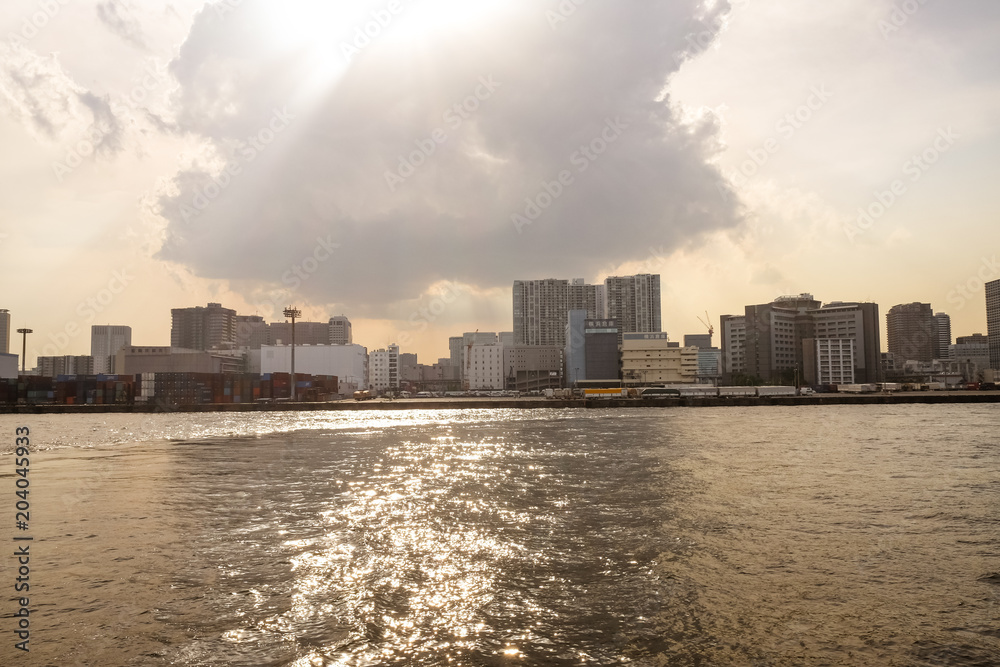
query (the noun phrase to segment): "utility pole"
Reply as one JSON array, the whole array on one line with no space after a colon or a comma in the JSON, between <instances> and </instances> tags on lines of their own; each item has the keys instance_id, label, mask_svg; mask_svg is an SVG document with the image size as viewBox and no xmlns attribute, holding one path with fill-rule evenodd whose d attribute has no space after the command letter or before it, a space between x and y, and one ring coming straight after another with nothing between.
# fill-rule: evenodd
<instances>
[{"instance_id":1,"label":"utility pole","mask_svg":"<svg viewBox=\"0 0 1000 667\"><path fill-rule=\"evenodd\" d=\"M23 341L22 346L22 375L25 374L26 350L26 338L27 334L33 333L33 330L28 328L21 328L17 329L17 333L22 334Z\"/></svg>"},{"instance_id":2,"label":"utility pole","mask_svg":"<svg viewBox=\"0 0 1000 667\"><path fill-rule=\"evenodd\" d=\"M291 402L296 402L296 388L295 365L295 319L301 316L301 311L288 306L283 312L284 316L291 319L291 334L292 338L291 343Z\"/></svg>"}]
</instances>

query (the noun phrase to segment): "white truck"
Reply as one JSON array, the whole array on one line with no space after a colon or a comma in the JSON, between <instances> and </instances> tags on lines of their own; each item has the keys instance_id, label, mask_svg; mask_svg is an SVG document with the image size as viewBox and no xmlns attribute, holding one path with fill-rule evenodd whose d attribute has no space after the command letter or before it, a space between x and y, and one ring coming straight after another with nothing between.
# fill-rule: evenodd
<instances>
[{"instance_id":1,"label":"white truck","mask_svg":"<svg viewBox=\"0 0 1000 667\"><path fill-rule=\"evenodd\" d=\"M718 391L716 387L712 385L672 385L671 388L677 388L681 397L714 397L718 395Z\"/></svg>"},{"instance_id":2,"label":"white truck","mask_svg":"<svg viewBox=\"0 0 1000 667\"><path fill-rule=\"evenodd\" d=\"M844 385L838 385L837 388L838 392L843 393L874 393L878 391L878 386L875 384L846 384Z\"/></svg>"},{"instance_id":3,"label":"white truck","mask_svg":"<svg viewBox=\"0 0 1000 667\"><path fill-rule=\"evenodd\" d=\"M718 395L721 397L751 397L757 395L757 387L747 386L735 386L731 387L718 387Z\"/></svg>"},{"instance_id":4,"label":"white truck","mask_svg":"<svg viewBox=\"0 0 1000 667\"><path fill-rule=\"evenodd\" d=\"M798 393L794 386L762 386L757 388L757 395L761 397L772 396L794 396Z\"/></svg>"}]
</instances>

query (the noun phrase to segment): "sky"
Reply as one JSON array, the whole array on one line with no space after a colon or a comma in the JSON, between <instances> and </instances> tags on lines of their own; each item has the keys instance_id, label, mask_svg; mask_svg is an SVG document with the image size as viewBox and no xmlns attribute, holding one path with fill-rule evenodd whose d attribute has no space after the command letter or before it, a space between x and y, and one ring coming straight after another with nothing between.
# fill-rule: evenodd
<instances>
[{"instance_id":1,"label":"sky","mask_svg":"<svg viewBox=\"0 0 1000 667\"><path fill-rule=\"evenodd\" d=\"M894 304L922 301L952 316L953 336L986 331L983 280L999 279L1000 5L993 0L843 0L836 2L645 0L383 0L372 2L225 0L6 0L0 7L0 307L11 311L12 329L30 326L28 364L38 355L89 354L91 324L129 324L136 345L169 345L170 309L215 303L276 322L290 304L312 322L343 314L352 320L355 341L375 350L395 341L426 364L448 355L448 337L468 331L511 331L513 280L661 274L663 326L674 340L704 330L700 322L787 294L811 293L822 301L875 301L884 313Z\"/></svg>"}]
</instances>

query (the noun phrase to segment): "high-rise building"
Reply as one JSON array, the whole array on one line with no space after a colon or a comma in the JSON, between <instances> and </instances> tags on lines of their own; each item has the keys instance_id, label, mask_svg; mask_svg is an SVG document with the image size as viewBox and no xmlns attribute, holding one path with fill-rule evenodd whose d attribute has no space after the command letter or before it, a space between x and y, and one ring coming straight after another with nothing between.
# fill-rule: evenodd
<instances>
[{"instance_id":1,"label":"high-rise building","mask_svg":"<svg viewBox=\"0 0 1000 667\"><path fill-rule=\"evenodd\" d=\"M330 325L326 322L295 321L295 346L304 345L330 345ZM269 336L271 344L292 344L292 322L272 322L269 327Z\"/></svg>"},{"instance_id":2,"label":"high-rise building","mask_svg":"<svg viewBox=\"0 0 1000 667\"><path fill-rule=\"evenodd\" d=\"M567 314L570 310L586 310L589 317L598 318L604 315L604 286L584 284L583 279L566 280L556 279L515 281L513 287L513 303L514 345L546 345L565 346L565 330Z\"/></svg>"},{"instance_id":3,"label":"high-rise building","mask_svg":"<svg viewBox=\"0 0 1000 667\"><path fill-rule=\"evenodd\" d=\"M373 350L369 356L369 386L377 391L382 391L399 389L401 380L399 364L399 345L392 344L386 349Z\"/></svg>"},{"instance_id":4,"label":"high-rise building","mask_svg":"<svg viewBox=\"0 0 1000 667\"><path fill-rule=\"evenodd\" d=\"M745 356L746 362L746 374L767 383L777 382L790 384L794 382L797 369L802 369L802 339L814 337L810 319L806 313L821 308L821 302L814 299L810 293L801 295L780 297L771 303L745 306L746 330Z\"/></svg>"},{"instance_id":5,"label":"high-rise building","mask_svg":"<svg viewBox=\"0 0 1000 667\"><path fill-rule=\"evenodd\" d=\"M781 297L768 304L746 306L744 316L723 316L721 320L724 381L732 381L734 375L745 375L766 382L791 383L801 378L806 354L814 354L811 347L808 353L802 342L808 339L849 339L854 341L854 375L858 382L870 383L881 381L881 351L878 306L872 303L833 302L824 306L809 293L795 296Z\"/></svg>"},{"instance_id":6,"label":"high-rise building","mask_svg":"<svg viewBox=\"0 0 1000 667\"><path fill-rule=\"evenodd\" d=\"M131 345L131 327L119 325L92 325L91 332L91 357L93 357L93 367L92 372L96 374L108 374L121 372L116 367L116 357L118 350Z\"/></svg>"},{"instance_id":7,"label":"high-rise building","mask_svg":"<svg viewBox=\"0 0 1000 667\"><path fill-rule=\"evenodd\" d=\"M985 287L988 340L990 359L990 368L994 370L1000 370L1000 279L986 283Z\"/></svg>"},{"instance_id":8,"label":"high-rise building","mask_svg":"<svg viewBox=\"0 0 1000 667\"><path fill-rule=\"evenodd\" d=\"M237 315L235 319L235 346L239 348L246 348L257 350L271 343L269 327L262 316L252 315L247 316Z\"/></svg>"},{"instance_id":9,"label":"high-rise building","mask_svg":"<svg viewBox=\"0 0 1000 667\"><path fill-rule=\"evenodd\" d=\"M831 302L817 310L811 311L812 327L811 335L818 339L827 339L848 338L853 340L854 376L857 383L877 383L883 380L881 360L881 331L879 309L876 303L853 303Z\"/></svg>"},{"instance_id":10,"label":"high-rise building","mask_svg":"<svg viewBox=\"0 0 1000 667\"><path fill-rule=\"evenodd\" d=\"M8 309L0 309L0 354L10 354L10 315Z\"/></svg>"},{"instance_id":11,"label":"high-rise building","mask_svg":"<svg viewBox=\"0 0 1000 667\"><path fill-rule=\"evenodd\" d=\"M236 341L236 311L224 308L218 303L210 303L205 307L197 307L172 309L171 347L198 350L207 350L234 346Z\"/></svg>"},{"instance_id":12,"label":"high-rise building","mask_svg":"<svg viewBox=\"0 0 1000 667\"><path fill-rule=\"evenodd\" d=\"M742 315L721 315L720 320L720 326L722 350L722 369L723 381L732 382L733 376L746 374L746 317Z\"/></svg>"},{"instance_id":13,"label":"high-rise building","mask_svg":"<svg viewBox=\"0 0 1000 667\"><path fill-rule=\"evenodd\" d=\"M949 350L952 341L950 316L945 313L937 313L934 315L936 331L936 346L934 359L945 359L949 358Z\"/></svg>"},{"instance_id":14,"label":"high-rise building","mask_svg":"<svg viewBox=\"0 0 1000 667\"><path fill-rule=\"evenodd\" d=\"M605 279L605 305L603 317L616 320L622 333L645 333L662 331L661 314L660 276L656 274L641 274L633 276L609 277Z\"/></svg>"},{"instance_id":15,"label":"high-rise building","mask_svg":"<svg viewBox=\"0 0 1000 667\"><path fill-rule=\"evenodd\" d=\"M329 321L329 343L335 345L348 345L353 343L352 328L351 321L344 315L331 317Z\"/></svg>"},{"instance_id":16,"label":"high-rise building","mask_svg":"<svg viewBox=\"0 0 1000 667\"><path fill-rule=\"evenodd\" d=\"M461 368L463 349L463 342L464 338L461 336L449 337L449 359L452 366L456 368Z\"/></svg>"},{"instance_id":17,"label":"high-rise building","mask_svg":"<svg viewBox=\"0 0 1000 667\"><path fill-rule=\"evenodd\" d=\"M622 332L661 332L660 275L641 274L634 276L608 277L602 285L588 285L581 279L568 280L554 279L515 281L513 291L514 342L518 345L552 345L565 348L565 336L568 311L584 310L591 319L616 319Z\"/></svg>"},{"instance_id":18,"label":"high-rise building","mask_svg":"<svg viewBox=\"0 0 1000 667\"><path fill-rule=\"evenodd\" d=\"M894 355L897 365L910 361L931 362L939 350L938 325L930 304L916 302L908 304L902 304L892 307L887 314L888 351Z\"/></svg>"}]
</instances>

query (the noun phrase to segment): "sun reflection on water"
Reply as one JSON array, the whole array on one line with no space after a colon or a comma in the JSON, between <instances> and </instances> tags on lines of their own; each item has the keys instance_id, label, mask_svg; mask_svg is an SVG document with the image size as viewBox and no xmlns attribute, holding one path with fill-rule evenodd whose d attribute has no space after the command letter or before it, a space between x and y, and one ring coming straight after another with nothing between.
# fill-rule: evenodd
<instances>
[{"instance_id":1,"label":"sun reflection on water","mask_svg":"<svg viewBox=\"0 0 1000 667\"><path fill-rule=\"evenodd\" d=\"M405 439L386 449L378 461L360 480L333 479L330 484L341 490L320 514L323 534L316 538L284 541L285 548L299 552L289 560L294 579L291 609L260 622L257 629L283 633L303 624L335 625L344 632L343 640L295 663L299 665L326 664L374 664L417 659L421 655L456 658L475 650L492 629L482 612L494 602L495 580L507 560L523 557L524 547L496 527L513 526L531 520L525 512L503 507L492 495L490 483L512 452L513 446L502 439L461 440L448 435L421 440ZM411 415L410 423L425 423L432 415ZM515 658L519 652L497 649L496 653ZM232 631L229 641L240 641L240 631ZM384 420L398 425L398 416ZM348 426L337 416L339 426Z\"/></svg>"}]
</instances>

